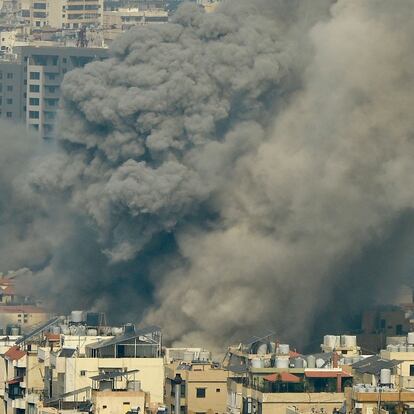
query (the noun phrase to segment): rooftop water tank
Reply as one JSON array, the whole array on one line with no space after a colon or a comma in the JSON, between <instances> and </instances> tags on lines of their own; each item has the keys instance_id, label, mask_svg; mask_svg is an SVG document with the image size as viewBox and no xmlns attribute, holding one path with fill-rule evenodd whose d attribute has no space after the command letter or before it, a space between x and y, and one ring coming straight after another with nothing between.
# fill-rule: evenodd
<instances>
[{"instance_id":1,"label":"rooftop water tank","mask_svg":"<svg viewBox=\"0 0 414 414\"><path fill-rule=\"evenodd\" d=\"M410 344L408 345L407 346L407 352L414 352L414 345Z\"/></svg>"},{"instance_id":2,"label":"rooftop water tank","mask_svg":"<svg viewBox=\"0 0 414 414\"><path fill-rule=\"evenodd\" d=\"M264 367L264 363L263 359L259 358L252 358L251 361L251 367L254 368L262 368Z\"/></svg>"},{"instance_id":3,"label":"rooftop water tank","mask_svg":"<svg viewBox=\"0 0 414 414\"><path fill-rule=\"evenodd\" d=\"M407 336L407 343L411 345L414 345L414 332L409 332Z\"/></svg>"},{"instance_id":4,"label":"rooftop water tank","mask_svg":"<svg viewBox=\"0 0 414 414\"><path fill-rule=\"evenodd\" d=\"M389 369L381 369L380 374L380 383L386 385L384 384L388 385L391 384L391 370Z\"/></svg>"},{"instance_id":5,"label":"rooftop water tank","mask_svg":"<svg viewBox=\"0 0 414 414\"><path fill-rule=\"evenodd\" d=\"M324 346L334 349L336 346L337 341L337 337L333 335L325 335L324 338Z\"/></svg>"},{"instance_id":6,"label":"rooftop water tank","mask_svg":"<svg viewBox=\"0 0 414 414\"><path fill-rule=\"evenodd\" d=\"M286 358L277 357L275 360L275 364L276 368L289 368L289 360L290 359Z\"/></svg>"},{"instance_id":7,"label":"rooftop water tank","mask_svg":"<svg viewBox=\"0 0 414 414\"><path fill-rule=\"evenodd\" d=\"M304 368L304 362L305 362L303 358L299 357L293 360L294 368Z\"/></svg>"},{"instance_id":8,"label":"rooftop water tank","mask_svg":"<svg viewBox=\"0 0 414 414\"><path fill-rule=\"evenodd\" d=\"M310 368L315 368L316 366L316 360L315 356L311 355L308 355L306 360L307 362L307 367Z\"/></svg>"},{"instance_id":9,"label":"rooftop water tank","mask_svg":"<svg viewBox=\"0 0 414 414\"><path fill-rule=\"evenodd\" d=\"M279 349L278 347L279 354L284 355L289 355L290 349L289 344L279 344Z\"/></svg>"},{"instance_id":10,"label":"rooftop water tank","mask_svg":"<svg viewBox=\"0 0 414 414\"><path fill-rule=\"evenodd\" d=\"M357 343L357 339L356 336L344 335L341 338L341 346L348 348L352 348L356 347Z\"/></svg>"},{"instance_id":11,"label":"rooftop water tank","mask_svg":"<svg viewBox=\"0 0 414 414\"><path fill-rule=\"evenodd\" d=\"M84 322L84 312L80 310L75 310L71 312L71 321L74 323L79 323Z\"/></svg>"},{"instance_id":12,"label":"rooftop water tank","mask_svg":"<svg viewBox=\"0 0 414 414\"><path fill-rule=\"evenodd\" d=\"M52 329L52 333L56 335L61 333L61 327L59 326L54 326Z\"/></svg>"},{"instance_id":13,"label":"rooftop water tank","mask_svg":"<svg viewBox=\"0 0 414 414\"><path fill-rule=\"evenodd\" d=\"M316 361L316 368L322 368L325 363L325 360L322 358L317 358Z\"/></svg>"},{"instance_id":14,"label":"rooftop water tank","mask_svg":"<svg viewBox=\"0 0 414 414\"><path fill-rule=\"evenodd\" d=\"M268 353L268 344L265 343L261 343L257 348L256 354L259 355L264 355Z\"/></svg>"},{"instance_id":15,"label":"rooftop water tank","mask_svg":"<svg viewBox=\"0 0 414 414\"><path fill-rule=\"evenodd\" d=\"M88 329L87 332L87 336L97 336L98 334L98 333L97 329Z\"/></svg>"},{"instance_id":16,"label":"rooftop water tank","mask_svg":"<svg viewBox=\"0 0 414 414\"><path fill-rule=\"evenodd\" d=\"M112 327L111 329L111 333L113 336L120 335L123 333L123 328L119 327Z\"/></svg>"}]
</instances>

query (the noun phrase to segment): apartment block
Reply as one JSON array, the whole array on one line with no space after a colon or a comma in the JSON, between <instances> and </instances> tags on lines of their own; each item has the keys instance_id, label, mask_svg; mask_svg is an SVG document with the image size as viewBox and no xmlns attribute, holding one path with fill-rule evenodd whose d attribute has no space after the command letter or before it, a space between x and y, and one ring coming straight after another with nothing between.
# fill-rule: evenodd
<instances>
[{"instance_id":1,"label":"apartment block","mask_svg":"<svg viewBox=\"0 0 414 414\"><path fill-rule=\"evenodd\" d=\"M78 29L84 27L97 27L102 25L103 19L103 0L32 0L30 11L31 23L32 28L36 28L40 29L46 27L59 29L63 28L68 29Z\"/></svg>"},{"instance_id":2,"label":"apartment block","mask_svg":"<svg viewBox=\"0 0 414 414\"><path fill-rule=\"evenodd\" d=\"M183 361L176 361L166 366L165 399L165 404L170 413L193 414L197 413L224 414L227 410L227 382L230 373L211 361L209 357L203 356L210 353L202 351L197 355L202 355L202 357L196 356L191 360ZM180 393L180 409L176 409L176 401L178 401L176 394L178 389ZM177 379L181 383L176 387ZM186 356L192 351L186 351Z\"/></svg>"},{"instance_id":3,"label":"apartment block","mask_svg":"<svg viewBox=\"0 0 414 414\"><path fill-rule=\"evenodd\" d=\"M104 59L107 55L107 50L102 48L52 47L48 46L24 46L16 48L17 56L13 62L5 61L0 61L0 104L1 118L23 122L29 127L37 131L44 138L50 138L54 136L53 132L54 122L59 105L60 93L60 86L66 73L76 68L82 67L93 60Z\"/></svg>"},{"instance_id":4,"label":"apartment block","mask_svg":"<svg viewBox=\"0 0 414 414\"><path fill-rule=\"evenodd\" d=\"M13 337L14 341L3 344L0 338L0 414L76 413L83 412L113 414L132 413L155 414L163 401L164 373L164 361L161 354L161 331L156 326L138 330L132 325L117 327L107 326L102 315L92 312L73 311L70 316L53 318L21 337Z\"/></svg>"}]
</instances>

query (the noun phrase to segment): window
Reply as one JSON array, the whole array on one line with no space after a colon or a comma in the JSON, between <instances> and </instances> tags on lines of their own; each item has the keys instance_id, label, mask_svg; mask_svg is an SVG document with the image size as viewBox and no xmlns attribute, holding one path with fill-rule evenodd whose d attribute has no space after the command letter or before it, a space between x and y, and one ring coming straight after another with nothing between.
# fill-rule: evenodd
<instances>
[{"instance_id":1,"label":"window","mask_svg":"<svg viewBox=\"0 0 414 414\"><path fill-rule=\"evenodd\" d=\"M216 391L217 393L221 392L220 388L217 388Z\"/></svg>"},{"instance_id":2,"label":"window","mask_svg":"<svg viewBox=\"0 0 414 414\"><path fill-rule=\"evenodd\" d=\"M80 376L86 376L86 370L81 370L80 372Z\"/></svg>"},{"instance_id":3,"label":"window","mask_svg":"<svg viewBox=\"0 0 414 414\"><path fill-rule=\"evenodd\" d=\"M13 103L13 99L12 98L8 98L7 100L7 104L10 105L14 104Z\"/></svg>"},{"instance_id":4,"label":"window","mask_svg":"<svg viewBox=\"0 0 414 414\"><path fill-rule=\"evenodd\" d=\"M29 98L29 104L35 106L39 106L40 101L39 98Z\"/></svg>"},{"instance_id":5,"label":"window","mask_svg":"<svg viewBox=\"0 0 414 414\"><path fill-rule=\"evenodd\" d=\"M6 115L7 118L12 118L12 112L7 112Z\"/></svg>"},{"instance_id":6,"label":"window","mask_svg":"<svg viewBox=\"0 0 414 414\"><path fill-rule=\"evenodd\" d=\"M30 85L29 87L29 91L35 93L41 92L40 91L40 85Z\"/></svg>"},{"instance_id":7,"label":"window","mask_svg":"<svg viewBox=\"0 0 414 414\"><path fill-rule=\"evenodd\" d=\"M123 402L123 405L130 405L130 402Z\"/></svg>"},{"instance_id":8,"label":"window","mask_svg":"<svg viewBox=\"0 0 414 414\"><path fill-rule=\"evenodd\" d=\"M9 91L9 92L13 91L13 86L12 85L8 85L7 87L7 91Z\"/></svg>"},{"instance_id":9,"label":"window","mask_svg":"<svg viewBox=\"0 0 414 414\"><path fill-rule=\"evenodd\" d=\"M107 405L103 405L102 408L105 409L107 408Z\"/></svg>"},{"instance_id":10,"label":"window","mask_svg":"<svg viewBox=\"0 0 414 414\"><path fill-rule=\"evenodd\" d=\"M206 396L206 388L196 388L196 398L205 398Z\"/></svg>"},{"instance_id":11,"label":"window","mask_svg":"<svg viewBox=\"0 0 414 414\"><path fill-rule=\"evenodd\" d=\"M13 79L13 73L7 73L7 79Z\"/></svg>"},{"instance_id":12,"label":"window","mask_svg":"<svg viewBox=\"0 0 414 414\"><path fill-rule=\"evenodd\" d=\"M412 363L410 366L410 376L414 376L414 366Z\"/></svg>"},{"instance_id":13,"label":"window","mask_svg":"<svg viewBox=\"0 0 414 414\"><path fill-rule=\"evenodd\" d=\"M403 335L403 328L402 324L397 324L396 327L396 335Z\"/></svg>"},{"instance_id":14,"label":"window","mask_svg":"<svg viewBox=\"0 0 414 414\"><path fill-rule=\"evenodd\" d=\"M35 80L39 80L40 78L40 72L30 72L30 79Z\"/></svg>"},{"instance_id":15,"label":"window","mask_svg":"<svg viewBox=\"0 0 414 414\"><path fill-rule=\"evenodd\" d=\"M29 119L39 119L39 112L37 111L29 111Z\"/></svg>"}]
</instances>

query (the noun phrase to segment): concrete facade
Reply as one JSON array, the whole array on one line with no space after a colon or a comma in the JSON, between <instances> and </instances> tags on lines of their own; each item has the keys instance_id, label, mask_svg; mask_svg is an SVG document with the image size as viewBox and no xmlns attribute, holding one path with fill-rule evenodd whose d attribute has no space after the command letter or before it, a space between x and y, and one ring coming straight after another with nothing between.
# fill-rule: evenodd
<instances>
[{"instance_id":1,"label":"concrete facade","mask_svg":"<svg viewBox=\"0 0 414 414\"><path fill-rule=\"evenodd\" d=\"M183 381L181 388L181 413L193 414L198 413L202 413L221 414L226 412L227 406L227 380L229 376L229 372L216 367L210 363L195 363L183 365L175 363L166 367L165 399L165 403L171 413L178 413L175 409L175 392L173 380L177 374L180 374Z\"/></svg>"}]
</instances>

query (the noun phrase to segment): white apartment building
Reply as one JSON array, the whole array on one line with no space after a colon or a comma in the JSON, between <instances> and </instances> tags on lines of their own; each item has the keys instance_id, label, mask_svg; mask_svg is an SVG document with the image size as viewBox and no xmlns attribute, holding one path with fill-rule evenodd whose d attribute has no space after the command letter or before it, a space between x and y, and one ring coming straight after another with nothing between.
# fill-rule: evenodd
<instances>
[{"instance_id":1,"label":"white apartment building","mask_svg":"<svg viewBox=\"0 0 414 414\"><path fill-rule=\"evenodd\" d=\"M95 27L102 26L103 20L103 0L31 0L31 8L30 12L31 18L31 27L38 28L48 27L58 29L78 29L84 27Z\"/></svg>"},{"instance_id":2,"label":"white apartment building","mask_svg":"<svg viewBox=\"0 0 414 414\"><path fill-rule=\"evenodd\" d=\"M54 123L60 96L60 85L65 74L70 70L81 67L94 60L106 58L107 50L103 48L90 48L39 46L24 46L15 49L18 53L18 58L12 62L6 61L0 61L0 117L14 121L23 121L29 127L38 131L42 138L52 138Z\"/></svg>"}]
</instances>

